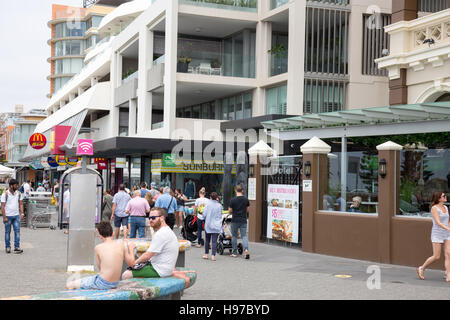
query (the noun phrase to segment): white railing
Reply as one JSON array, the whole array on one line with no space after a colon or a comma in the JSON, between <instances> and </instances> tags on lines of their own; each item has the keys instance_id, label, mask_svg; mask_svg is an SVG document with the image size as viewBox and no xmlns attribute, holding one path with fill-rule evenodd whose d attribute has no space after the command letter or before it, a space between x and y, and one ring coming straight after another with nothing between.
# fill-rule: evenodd
<instances>
[{"instance_id":1,"label":"white railing","mask_svg":"<svg viewBox=\"0 0 450 320\"><path fill-rule=\"evenodd\" d=\"M414 42L413 45L414 48L421 48L425 46L431 46L432 44L436 44L444 42L450 42L450 16L448 21L444 22L440 22L436 24L427 26L413 31Z\"/></svg>"}]
</instances>

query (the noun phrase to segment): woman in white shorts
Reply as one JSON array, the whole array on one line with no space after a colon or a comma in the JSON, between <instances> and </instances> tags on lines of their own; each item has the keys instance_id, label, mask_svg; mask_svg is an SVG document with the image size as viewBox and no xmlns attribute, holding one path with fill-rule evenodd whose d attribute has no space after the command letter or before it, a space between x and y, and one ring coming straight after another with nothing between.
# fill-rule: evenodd
<instances>
[{"instance_id":1,"label":"woman in white shorts","mask_svg":"<svg viewBox=\"0 0 450 320\"><path fill-rule=\"evenodd\" d=\"M433 224L431 234L431 239L433 250L433 255L426 260L423 265L417 268L416 271L420 279L424 280L424 270L432 263L440 259L443 243L444 245L446 277L446 282L450 282L450 238L449 215L448 208L444 205L447 200L447 196L442 192L434 192L432 199L432 204L431 211Z\"/></svg>"}]
</instances>

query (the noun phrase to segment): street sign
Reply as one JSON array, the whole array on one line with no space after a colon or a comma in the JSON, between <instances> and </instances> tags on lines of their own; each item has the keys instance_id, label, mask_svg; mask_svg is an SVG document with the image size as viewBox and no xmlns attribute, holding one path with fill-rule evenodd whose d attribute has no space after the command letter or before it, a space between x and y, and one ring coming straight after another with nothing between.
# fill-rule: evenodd
<instances>
[{"instance_id":1,"label":"street sign","mask_svg":"<svg viewBox=\"0 0 450 320\"><path fill-rule=\"evenodd\" d=\"M94 154L93 145L93 140L91 139L80 139L78 140L77 155L82 156L91 156Z\"/></svg>"}]
</instances>

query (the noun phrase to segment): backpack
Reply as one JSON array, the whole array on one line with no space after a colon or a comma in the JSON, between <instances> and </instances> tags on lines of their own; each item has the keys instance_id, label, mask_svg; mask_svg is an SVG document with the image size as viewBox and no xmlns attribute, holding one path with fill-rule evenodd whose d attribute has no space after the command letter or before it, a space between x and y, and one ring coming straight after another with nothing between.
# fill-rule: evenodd
<instances>
[{"instance_id":1,"label":"backpack","mask_svg":"<svg viewBox=\"0 0 450 320\"><path fill-rule=\"evenodd\" d=\"M23 184L19 189L20 194L21 193L24 193L24 189Z\"/></svg>"}]
</instances>

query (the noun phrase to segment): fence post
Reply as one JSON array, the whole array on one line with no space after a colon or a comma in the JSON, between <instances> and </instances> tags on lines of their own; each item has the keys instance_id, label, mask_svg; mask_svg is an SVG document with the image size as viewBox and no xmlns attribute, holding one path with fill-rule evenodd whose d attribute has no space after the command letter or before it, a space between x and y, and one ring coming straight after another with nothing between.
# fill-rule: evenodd
<instances>
[{"instance_id":1,"label":"fence post","mask_svg":"<svg viewBox=\"0 0 450 320\"><path fill-rule=\"evenodd\" d=\"M268 157L273 156L276 152L263 141L261 140L248 150L250 170L249 177L256 179L256 195L255 200L250 200L250 204L248 224L248 240L251 242L262 242L262 206L267 204L263 203L263 199L262 188L267 187L263 185L263 170L262 163L266 161Z\"/></svg>"},{"instance_id":2,"label":"fence post","mask_svg":"<svg viewBox=\"0 0 450 320\"><path fill-rule=\"evenodd\" d=\"M315 252L314 239L314 230L315 226L314 221L314 215L317 210L319 210L319 201L328 187L328 161L327 154L331 151L331 147L320 139L316 137L313 137L299 148L303 154L302 173L303 188L302 193L302 251L307 252ZM306 176L307 167L310 166L310 176ZM304 187L310 185L310 189Z\"/></svg>"},{"instance_id":3,"label":"fence post","mask_svg":"<svg viewBox=\"0 0 450 320\"><path fill-rule=\"evenodd\" d=\"M398 211L399 206L400 176L400 151L404 147L390 141L377 146L379 163L384 160L386 162L385 167L385 176L381 177L380 165L378 169L378 235L379 261L383 263L391 263L391 247L392 232L391 227L392 219Z\"/></svg>"}]
</instances>

